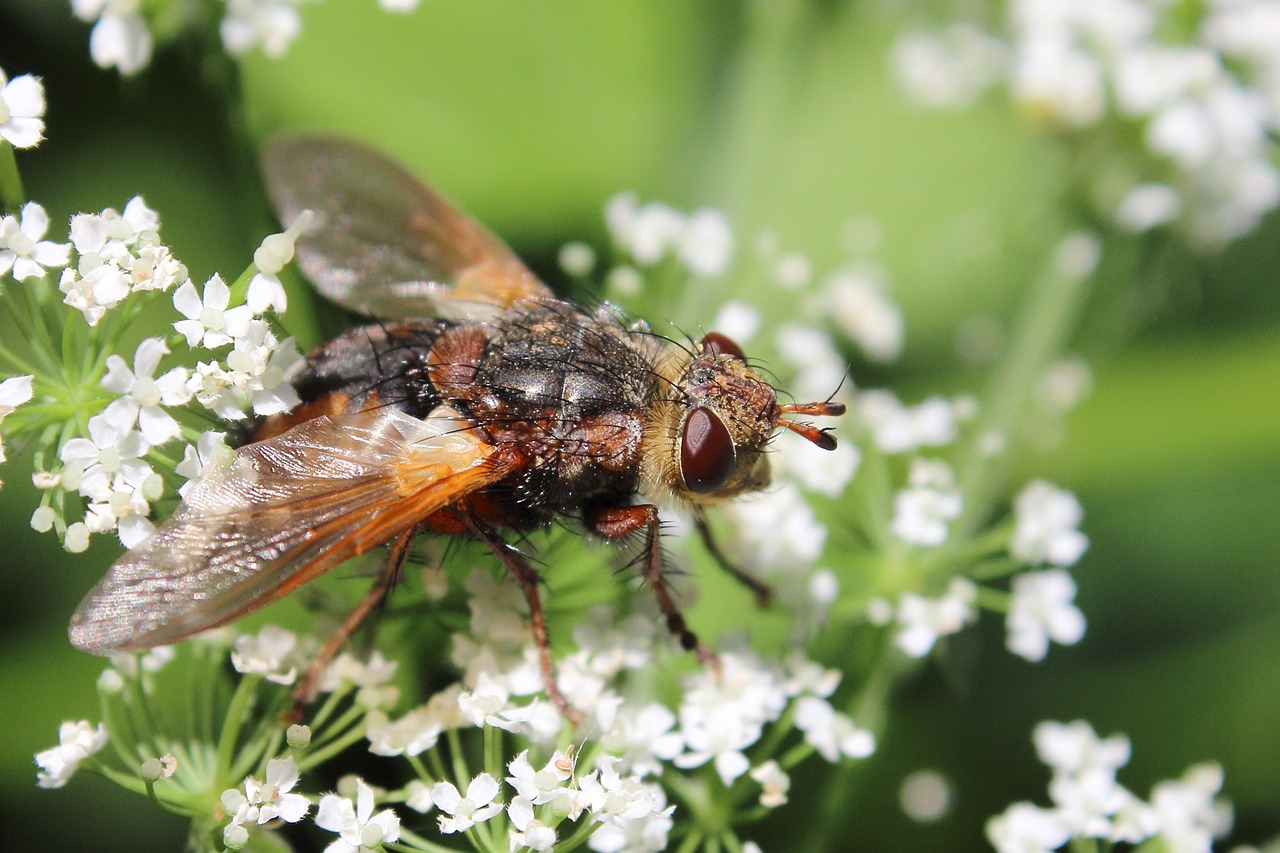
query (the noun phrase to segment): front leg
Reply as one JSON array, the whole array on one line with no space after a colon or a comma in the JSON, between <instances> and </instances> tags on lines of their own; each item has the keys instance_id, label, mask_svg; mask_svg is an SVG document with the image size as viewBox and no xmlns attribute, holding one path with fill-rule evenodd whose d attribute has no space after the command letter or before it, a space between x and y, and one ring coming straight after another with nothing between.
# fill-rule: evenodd
<instances>
[{"instance_id":1,"label":"front leg","mask_svg":"<svg viewBox=\"0 0 1280 853\"><path fill-rule=\"evenodd\" d=\"M598 508L587 512L585 520L587 528L593 533L607 539L620 539L644 532L644 551L642 555L643 577L653 590L669 631L678 638L684 649L695 652L699 661L715 665L719 662L711 649L704 645L688 627L676 604L663 572L663 558L660 545L660 520L657 507L653 505L639 505L615 508Z\"/></svg>"},{"instance_id":2,"label":"front leg","mask_svg":"<svg viewBox=\"0 0 1280 853\"><path fill-rule=\"evenodd\" d=\"M716 542L705 515L699 508L694 510L694 519L696 528L708 553L721 568L736 580L753 592L758 607L766 607L773 598L773 589L767 584L744 571L728 559Z\"/></svg>"}]
</instances>

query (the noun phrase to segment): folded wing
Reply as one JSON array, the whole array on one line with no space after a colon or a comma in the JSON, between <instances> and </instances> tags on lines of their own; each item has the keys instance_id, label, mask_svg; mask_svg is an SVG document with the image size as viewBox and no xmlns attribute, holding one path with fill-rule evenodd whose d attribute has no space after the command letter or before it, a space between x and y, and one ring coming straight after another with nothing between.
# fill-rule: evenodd
<instances>
[{"instance_id":1,"label":"folded wing","mask_svg":"<svg viewBox=\"0 0 1280 853\"><path fill-rule=\"evenodd\" d=\"M245 446L210 466L182 503L147 541L125 554L81 604L70 623L70 641L81 650L101 654L143 649L171 643L233 620L264 605L349 558L377 546L456 500L508 474L477 430L450 410L440 409L425 421L386 408L308 421L272 439Z\"/></svg>"},{"instance_id":2,"label":"folded wing","mask_svg":"<svg viewBox=\"0 0 1280 853\"><path fill-rule=\"evenodd\" d=\"M554 296L500 239L451 205L392 160L358 143L327 137L301 136L276 139L262 153L262 168L267 187L282 221L290 224L304 208L313 211L316 218L297 243L296 257L304 272L322 294L351 309L378 318L439 317L447 319L486 319L519 300Z\"/></svg>"}]
</instances>

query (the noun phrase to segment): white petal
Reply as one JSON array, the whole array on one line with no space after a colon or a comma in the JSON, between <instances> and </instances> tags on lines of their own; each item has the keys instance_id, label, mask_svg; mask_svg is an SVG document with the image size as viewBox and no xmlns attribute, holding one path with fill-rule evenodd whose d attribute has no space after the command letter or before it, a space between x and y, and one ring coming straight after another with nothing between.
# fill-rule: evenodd
<instances>
[{"instance_id":1,"label":"white petal","mask_svg":"<svg viewBox=\"0 0 1280 853\"><path fill-rule=\"evenodd\" d=\"M10 410L30 400L33 395L33 377L29 375L10 377L0 383L0 409L6 408Z\"/></svg>"},{"instance_id":2,"label":"white petal","mask_svg":"<svg viewBox=\"0 0 1280 853\"><path fill-rule=\"evenodd\" d=\"M487 803L491 802L498 792L499 788L497 781L489 773L481 773L470 782L467 791L467 798L477 804Z\"/></svg>"},{"instance_id":3,"label":"white petal","mask_svg":"<svg viewBox=\"0 0 1280 853\"><path fill-rule=\"evenodd\" d=\"M34 242L42 239L47 231L49 220L44 208L37 202L28 202L22 209L20 231Z\"/></svg>"},{"instance_id":4,"label":"white petal","mask_svg":"<svg viewBox=\"0 0 1280 853\"><path fill-rule=\"evenodd\" d=\"M451 782L443 781L435 784L431 790L431 799L440 810L451 814L455 811L462 798L455 786Z\"/></svg>"},{"instance_id":5,"label":"white petal","mask_svg":"<svg viewBox=\"0 0 1280 853\"><path fill-rule=\"evenodd\" d=\"M101 382L103 388L118 394L127 394L134 382L134 374L129 369L123 358L114 354L108 357L106 363L108 371Z\"/></svg>"},{"instance_id":6,"label":"white petal","mask_svg":"<svg viewBox=\"0 0 1280 853\"><path fill-rule=\"evenodd\" d=\"M173 301L175 307L180 313L191 321L196 321L203 309L203 304L193 282L187 281L174 292ZM194 346L190 334L186 332L189 345ZM201 335L204 327L201 325ZM176 328L180 324L174 324Z\"/></svg>"},{"instance_id":7,"label":"white petal","mask_svg":"<svg viewBox=\"0 0 1280 853\"><path fill-rule=\"evenodd\" d=\"M314 822L321 828L332 832L339 833L355 823L356 819L354 806L350 800L335 794L328 794L321 799Z\"/></svg>"},{"instance_id":8,"label":"white petal","mask_svg":"<svg viewBox=\"0 0 1280 853\"><path fill-rule=\"evenodd\" d=\"M42 241L37 243L31 257L36 262L47 268L57 268L66 266L69 261L70 245L63 243L56 243L49 241Z\"/></svg>"},{"instance_id":9,"label":"white petal","mask_svg":"<svg viewBox=\"0 0 1280 853\"><path fill-rule=\"evenodd\" d=\"M10 81L3 89L3 97L12 116L23 118L39 118L45 113L45 101L43 87L39 79L30 75L22 75Z\"/></svg>"},{"instance_id":10,"label":"white petal","mask_svg":"<svg viewBox=\"0 0 1280 853\"><path fill-rule=\"evenodd\" d=\"M122 16L106 13L95 26L90 36L90 51L94 62L103 68L116 66L122 74L129 75L141 70L150 60L152 49L152 39L145 22L139 15Z\"/></svg>"},{"instance_id":11,"label":"white petal","mask_svg":"<svg viewBox=\"0 0 1280 853\"><path fill-rule=\"evenodd\" d=\"M215 274L206 283L204 290L202 307L209 307L219 309L226 309L230 300L230 290L221 277Z\"/></svg>"},{"instance_id":12,"label":"white petal","mask_svg":"<svg viewBox=\"0 0 1280 853\"><path fill-rule=\"evenodd\" d=\"M163 355L168 354L169 350L162 338L158 337L144 339L139 345L135 353L134 368L136 375L149 377L153 376Z\"/></svg>"},{"instance_id":13,"label":"white petal","mask_svg":"<svg viewBox=\"0 0 1280 853\"><path fill-rule=\"evenodd\" d=\"M144 440L152 447L159 446L179 436L181 432L179 424L174 418L158 406L142 407L138 414L138 424Z\"/></svg>"},{"instance_id":14,"label":"white petal","mask_svg":"<svg viewBox=\"0 0 1280 853\"><path fill-rule=\"evenodd\" d=\"M144 542L155 530L154 525L148 520L138 515L130 515L119 522L118 535L121 542L126 548L132 548Z\"/></svg>"}]
</instances>

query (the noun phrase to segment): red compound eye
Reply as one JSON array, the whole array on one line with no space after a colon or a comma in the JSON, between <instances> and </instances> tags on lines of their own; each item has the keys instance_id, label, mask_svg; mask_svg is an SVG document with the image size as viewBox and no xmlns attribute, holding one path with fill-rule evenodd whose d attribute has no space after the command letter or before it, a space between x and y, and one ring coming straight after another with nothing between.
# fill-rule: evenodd
<instances>
[{"instance_id":1,"label":"red compound eye","mask_svg":"<svg viewBox=\"0 0 1280 853\"><path fill-rule=\"evenodd\" d=\"M715 354L728 355L740 359L745 359L744 353L737 343L728 337L718 332L711 332L702 339L702 346L705 351Z\"/></svg>"},{"instance_id":2,"label":"red compound eye","mask_svg":"<svg viewBox=\"0 0 1280 853\"><path fill-rule=\"evenodd\" d=\"M704 494L714 492L724 484L733 470L736 453L735 446L728 430L718 416L708 409L700 407L692 410L685 422L681 439L680 459L681 473L687 488L693 493Z\"/></svg>"}]
</instances>

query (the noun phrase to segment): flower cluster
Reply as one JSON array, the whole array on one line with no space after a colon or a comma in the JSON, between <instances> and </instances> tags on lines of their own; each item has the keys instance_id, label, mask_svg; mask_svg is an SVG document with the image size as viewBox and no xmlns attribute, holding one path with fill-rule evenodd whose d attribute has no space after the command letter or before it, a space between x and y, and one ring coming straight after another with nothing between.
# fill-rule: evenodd
<instances>
[{"instance_id":1,"label":"flower cluster","mask_svg":"<svg viewBox=\"0 0 1280 853\"><path fill-rule=\"evenodd\" d=\"M140 543L153 531L152 505L193 478L223 450L222 433L195 426L209 421L207 411L226 420L243 419L245 407L262 416L285 411L298 401L285 376L300 357L291 338L277 338L266 317L285 308L284 291L275 273L292 258L292 245L306 219L265 240L236 295L237 307L230 307L233 292L215 273L200 298L186 268L160 238L160 216L137 196L122 208L73 215L64 242L47 239L51 221L39 202L25 202L18 215L0 216L0 274L16 284L5 289L6 314L21 332L21 344L0 346L0 367L21 373L0 382L0 420L4 433L36 437L34 483L44 496L30 523L39 532L56 531L69 552L85 551L93 534L115 531L126 548ZM23 76L3 89L8 142L32 144L42 131L43 94L37 81ZM182 318L172 324L177 335L145 337L127 357L115 351L132 328L158 304L170 304ZM161 365L183 344L189 350L226 352L197 363L194 370L183 364ZM137 10L124 4L98 5L109 29ZM45 308L58 298L84 322L63 319ZM184 437L189 442L179 463L164 448ZM84 357L69 361L66 354L79 352ZM59 269L55 291L49 279Z\"/></svg>"},{"instance_id":2,"label":"flower cluster","mask_svg":"<svg viewBox=\"0 0 1280 853\"><path fill-rule=\"evenodd\" d=\"M541 697L536 657L516 583L497 584L483 571L472 571L466 583L472 631L454 638L461 679L399 715L401 693L390 684L398 667L376 652L366 663L343 653L319 681L325 700L306 725L283 730L278 718L313 641L271 625L234 639L219 631L183 650L187 665L204 674L187 687L230 699L228 708L208 708L206 725L226 719L214 739L218 761L201 761L180 752L165 773L117 766L106 758L86 766L131 787L146 785L158 802L207 826L213 820L227 849L248 847L255 837L307 819L338 836L328 849L356 852L397 841L407 849L439 849L404 822L407 814L433 815L435 829L442 837L494 825L513 849L546 850L583 843L600 853L665 849L677 807L699 809L697 801L668 802L684 788L664 789L671 773L700 774L722 786L724 803L757 800L763 810L786 804L790 767L814 751L831 762L868 757L875 748L875 738L829 702L840 682L839 673L810 662L796 649L783 661L767 661L744 649L723 653L717 667L687 675L675 708L648 697L647 680L628 678L664 652L649 616L637 613L616 622L602 610L577 631L578 649L555 662L562 690L590 719L576 730L578 750L555 746L576 731L568 719ZM162 707L152 707L174 654L117 657L99 681L110 721L114 702L142 703L150 728L65 724L58 746L37 755L42 787L61 787L86 760L115 740L113 755L154 754L182 738ZM381 788L365 778L342 781L339 794L307 791L307 771L361 739L383 761L384 775L402 780L396 788ZM469 737L485 740L486 770L472 776L463 770ZM793 729L801 742L783 755L773 753ZM211 689L201 679L220 680L238 678L234 689ZM229 651L236 677L216 664ZM511 749L495 767L500 744Z\"/></svg>"},{"instance_id":3,"label":"flower cluster","mask_svg":"<svg viewBox=\"0 0 1280 853\"><path fill-rule=\"evenodd\" d=\"M300 357L291 339L278 339L262 314L284 308L283 292L274 276L256 275L248 288L249 304L226 310L231 292L216 274L208 281L202 303L186 269L159 239L160 217L137 196L119 212L110 208L95 214L78 214L71 219L67 244L43 240L49 223L42 207L33 202L23 207L21 221L9 216L0 220L0 263L18 280L43 279L48 271L63 267L57 286L66 305L81 314L87 327L98 330L109 316L115 318L98 338L101 351L82 374L35 370L33 395L40 399L26 409L23 430L37 433L50 421L63 421L62 428L48 436L60 466L37 472L36 483L47 495L31 521L36 530L57 529L69 551L84 551L91 535L115 530L127 548L141 542L153 529L150 506L167 492L165 477L198 474L196 450L203 445L206 458L215 453L213 432L199 437L183 414L192 400L222 419L243 419L246 405L260 416L285 411L298 401L285 377L288 370ZM187 319L173 323L179 338L148 337L127 358L109 351L157 294L172 291L175 310ZM31 342L48 350L38 363L49 364L62 353L59 337L84 337L72 327L39 328L45 319L37 313L26 318L34 330ZM193 371L182 364L160 369L172 346L184 340L189 348L212 351L230 347L226 355L198 363ZM187 449L185 471L168 461L161 471L152 463L169 458L152 452L186 435L193 445ZM91 400L101 408L95 415L78 408L68 420L67 400ZM74 521L66 495L78 495L86 503L84 518ZM29 362L15 352L7 360L20 367ZM25 285L40 290L44 281Z\"/></svg>"},{"instance_id":4,"label":"flower cluster","mask_svg":"<svg viewBox=\"0 0 1280 853\"><path fill-rule=\"evenodd\" d=\"M987 823L987 837L999 853L1018 851L1054 851L1077 839L1136 845L1149 839L1159 839L1165 849L1194 853L1211 851L1214 839L1226 834L1232 823L1230 804L1216 798L1224 781L1221 767L1211 762L1190 767L1181 779L1158 782L1145 802L1116 781L1117 771L1130 761L1130 740L1121 734L1101 739L1085 721L1069 723L1045 722L1037 726L1033 737L1040 760L1053 770L1048 792L1053 805L1047 808L1024 801L1013 805Z\"/></svg>"},{"instance_id":5,"label":"flower cluster","mask_svg":"<svg viewBox=\"0 0 1280 853\"><path fill-rule=\"evenodd\" d=\"M1097 130L1100 143L1114 146L1122 136L1107 129L1112 122L1135 128L1142 147L1138 158L1116 150L1115 165L1090 192L1104 202L1107 217L1124 229L1139 232L1180 220L1201 245L1218 246L1253 230L1263 215L1280 204L1280 170L1276 165L1275 137L1280 125L1280 37L1275 0L1218 0L1197 5L1189 21L1185 4L1152 3L1147 0L1092 0L1065 4L1049 0L1009 0L1004 36L992 35L969 23L957 24L936 35L913 33L901 37L893 53L893 64L905 89L924 105L961 106L972 103L984 88L1006 82L1011 96L1031 118L1072 135ZM1083 146L1096 158L1098 145Z\"/></svg>"},{"instance_id":6,"label":"flower cluster","mask_svg":"<svg viewBox=\"0 0 1280 853\"><path fill-rule=\"evenodd\" d=\"M138 73L149 65L155 46L154 25L174 12L165 6L176 6L180 0L145 4L140 0L71 0L72 10L80 20L94 25L90 37L90 53L94 63L103 68L116 68L123 76ZM270 58L281 58L302 32L301 6L319 0L216 0L224 7L218 29L224 49L232 56L239 56L256 48ZM421 0L378 0L379 6L388 12L409 13L416 9Z\"/></svg>"}]
</instances>

